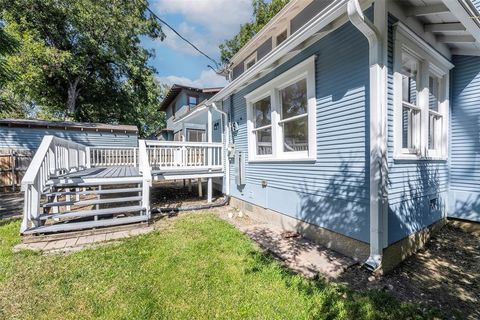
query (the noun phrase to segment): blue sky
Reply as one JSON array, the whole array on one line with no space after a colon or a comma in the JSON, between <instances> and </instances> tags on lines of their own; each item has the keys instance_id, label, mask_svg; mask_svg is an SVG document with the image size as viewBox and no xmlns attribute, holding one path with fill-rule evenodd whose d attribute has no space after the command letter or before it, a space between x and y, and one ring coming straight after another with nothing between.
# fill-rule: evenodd
<instances>
[{"instance_id":1,"label":"blue sky","mask_svg":"<svg viewBox=\"0 0 480 320\"><path fill-rule=\"evenodd\" d=\"M238 32L241 24L250 20L252 13L251 0L150 0L150 8L170 24L185 37L214 59L219 60L219 52L218 45ZM168 28L164 27L167 38L162 42L144 38L142 42L145 47L155 50L155 56L150 62L157 70L158 76L161 82L171 84L176 83L200 87L211 87L222 86L226 84L225 78L218 76L206 66L212 63L171 32Z\"/></svg>"}]
</instances>

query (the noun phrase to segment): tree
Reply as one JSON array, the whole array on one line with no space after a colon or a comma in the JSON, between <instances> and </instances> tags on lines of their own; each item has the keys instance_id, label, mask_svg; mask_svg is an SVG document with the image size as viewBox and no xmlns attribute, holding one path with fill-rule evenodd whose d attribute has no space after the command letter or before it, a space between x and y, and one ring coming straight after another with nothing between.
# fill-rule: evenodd
<instances>
[{"instance_id":1,"label":"tree","mask_svg":"<svg viewBox=\"0 0 480 320\"><path fill-rule=\"evenodd\" d=\"M6 80L12 76L7 64L6 56L12 54L17 50L19 46L18 42L5 31L3 24L0 23L0 86L5 83Z\"/></svg>"},{"instance_id":2,"label":"tree","mask_svg":"<svg viewBox=\"0 0 480 320\"><path fill-rule=\"evenodd\" d=\"M150 120L155 117L153 123L160 120L160 115L154 116L151 111L159 106L160 100L159 84L155 80L155 70L148 64L148 60L153 54L140 45L140 37L144 36L164 40L164 34L158 21L146 13L147 0L0 0L0 20L4 20L7 30L22 44L19 53L10 58L10 64L18 75L15 81L18 89L15 94L22 96L21 101L32 101L43 118L73 119L79 121L133 124L140 125L141 135L145 134L144 129L151 126Z\"/></svg>"},{"instance_id":3,"label":"tree","mask_svg":"<svg viewBox=\"0 0 480 320\"><path fill-rule=\"evenodd\" d=\"M265 0L252 0L253 12L253 17L251 21L240 26L240 31L232 38L219 45L221 53L221 61L224 63L228 63L231 58L254 36L290 1L288 0L273 0L269 1Z\"/></svg>"}]
</instances>

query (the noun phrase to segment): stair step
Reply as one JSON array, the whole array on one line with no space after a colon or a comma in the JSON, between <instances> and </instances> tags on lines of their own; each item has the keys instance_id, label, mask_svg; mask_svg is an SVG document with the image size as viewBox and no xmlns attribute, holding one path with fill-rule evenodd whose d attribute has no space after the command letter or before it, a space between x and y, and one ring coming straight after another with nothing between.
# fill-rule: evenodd
<instances>
[{"instance_id":1,"label":"stair step","mask_svg":"<svg viewBox=\"0 0 480 320\"><path fill-rule=\"evenodd\" d=\"M106 215L120 213L133 212L146 210L141 206L128 206L124 207L109 208L94 210L74 211L61 213L45 214L40 215L39 218L41 220L46 220L52 218L82 218L96 216Z\"/></svg>"},{"instance_id":2,"label":"stair step","mask_svg":"<svg viewBox=\"0 0 480 320\"><path fill-rule=\"evenodd\" d=\"M77 178L68 178L66 179L62 178L56 179L52 179L46 182L46 186L63 187L80 187L87 186L110 185L114 185L133 184L142 183L143 181L142 177L123 177L119 178L91 178L87 179Z\"/></svg>"},{"instance_id":3,"label":"stair step","mask_svg":"<svg viewBox=\"0 0 480 320\"><path fill-rule=\"evenodd\" d=\"M125 193L142 192L142 188L122 188L120 189L111 189L97 190L75 191L53 192L48 192L44 194L47 196L55 196L76 195L87 195L106 194Z\"/></svg>"},{"instance_id":4,"label":"stair step","mask_svg":"<svg viewBox=\"0 0 480 320\"><path fill-rule=\"evenodd\" d=\"M47 208L59 206L74 205L79 205L77 206L86 205L105 204L123 202L140 201L142 198L142 196L137 196L133 197L112 198L104 199L100 199L84 200L76 201L74 200L70 201L52 202L41 205L41 207Z\"/></svg>"},{"instance_id":5,"label":"stair step","mask_svg":"<svg viewBox=\"0 0 480 320\"><path fill-rule=\"evenodd\" d=\"M94 221L80 222L75 222L61 223L50 225L37 227L29 229L22 233L25 235L30 234L50 233L70 231L102 227L117 226L115 225L129 224L148 221L146 215L141 216L127 217L121 218L107 219Z\"/></svg>"}]
</instances>

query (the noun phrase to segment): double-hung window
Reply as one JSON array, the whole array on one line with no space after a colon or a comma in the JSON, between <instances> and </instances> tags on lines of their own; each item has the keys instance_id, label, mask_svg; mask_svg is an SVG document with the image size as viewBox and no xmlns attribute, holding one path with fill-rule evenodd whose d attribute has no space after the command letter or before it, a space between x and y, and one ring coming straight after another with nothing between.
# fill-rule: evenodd
<instances>
[{"instance_id":1,"label":"double-hung window","mask_svg":"<svg viewBox=\"0 0 480 320\"><path fill-rule=\"evenodd\" d=\"M405 25L398 23L396 29L396 36L394 60L394 140L395 158L409 160L434 158L435 159L446 159L447 154L448 102L448 84L449 70L454 66L422 39L412 32Z\"/></svg>"},{"instance_id":2,"label":"double-hung window","mask_svg":"<svg viewBox=\"0 0 480 320\"><path fill-rule=\"evenodd\" d=\"M419 60L413 56L405 52L402 52L402 61L401 74L402 80L401 84L402 88L402 153L419 154L421 146L420 144L421 126L421 108L419 105L418 93L419 73Z\"/></svg>"},{"instance_id":3,"label":"double-hung window","mask_svg":"<svg viewBox=\"0 0 480 320\"><path fill-rule=\"evenodd\" d=\"M245 96L247 103L248 126L249 136L249 161L294 160L314 160L316 155L316 145L315 110L316 106L315 91L314 68L315 62L313 56L298 65L287 71L251 93Z\"/></svg>"}]
</instances>

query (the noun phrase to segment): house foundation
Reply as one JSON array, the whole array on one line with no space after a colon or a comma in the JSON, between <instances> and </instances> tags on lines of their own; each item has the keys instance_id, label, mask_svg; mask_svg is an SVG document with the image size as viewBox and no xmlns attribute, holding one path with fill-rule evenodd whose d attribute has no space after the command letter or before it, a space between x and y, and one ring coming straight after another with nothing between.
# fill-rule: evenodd
<instances>
[{"instance_id":1,"label":"house foundation","mask_svg":"<svg viewBox=\"0 0 480 320\"><path fill-rule=\"evenodd\" d=\"M369 244L309 223L290 217L278 212L258 206L248 202L232 197L229 204L255 220L263 223L267 223L280 228L286 231L296 232L308 239L361 262L365 261L369 254Z\"/></svg>"},{"instance_id":2,"label":"house foundation","mask_svg":"<svg viewBox=\"0 0 480 320\"><path fill-rule=\"evenodd\" d=\"M253 219L262 223L267 223L273 226L278 227L285 231L297 232L306 238L314 242L352 258L359 262L363 262L368 258L370 249L369 244L352 238L294 218L272 210L258 206L240 199L232 197L230 201L230 205L239 210ZM427 227L383 249L383 256L381 269L377 273L382 274L387 273L394 269L400 263L423 247L433 234L437 232L447 223L447 219L442 219Z\"/></svg>"}]
</instances>

